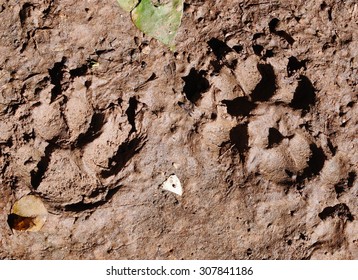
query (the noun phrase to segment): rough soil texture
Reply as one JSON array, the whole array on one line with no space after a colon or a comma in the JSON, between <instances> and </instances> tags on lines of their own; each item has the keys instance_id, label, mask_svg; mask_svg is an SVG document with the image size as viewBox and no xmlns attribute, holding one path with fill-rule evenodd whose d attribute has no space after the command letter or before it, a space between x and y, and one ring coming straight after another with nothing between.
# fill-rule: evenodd
<instances>
[{"instance_id":1,"label":"rough soil texture","mask_svg":"<svg viewBox=\"0 0 358 280\"><path fill-rule=\"evenodd\" d=\"M51 0L39 1L0 1L1 32L0 51L0 165L1 169L0 258L31 259L358 259L358 103L358 4L355 0L339 1L235 1L186 1L183 19L176 41L176 53L134 28L128 13L120 9L115 0ZM11 231L7 221L11 207L16 200L29 193L35 194L42 199L50 213L44 227L38 232ZM177 174L185 191L182 196L163 190L160 185L172 174Z\"/></svg>"}]
</instances>

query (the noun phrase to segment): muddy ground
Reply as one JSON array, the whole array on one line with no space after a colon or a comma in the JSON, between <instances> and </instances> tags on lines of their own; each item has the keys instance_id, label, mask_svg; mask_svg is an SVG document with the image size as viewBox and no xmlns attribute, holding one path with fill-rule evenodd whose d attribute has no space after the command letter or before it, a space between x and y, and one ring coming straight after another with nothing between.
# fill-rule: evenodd
<instances>
[{"instance_id":1,"label":"muddy ground","mask_svg":"<svg viewBox=\"0 0 358 280\"><path fill-rule=\"evenodd\" d=\"M0 81L0 164L1 170L0 259L23 259L358 259L358 137L357 97L358 87L358 4L355 0L333 1L241 1L185 1L184 17L176 39L176 52L136 30L128 14L120 9L115 0L67 0L21 1L0 1L1 32ZM8 216L15 201L30 192L41 198L50 213L45 224L39 232L10 230ZM163 190L161 185L172 173L178 176L184 189L182 196Z\"/></svg>"}]
</instances>

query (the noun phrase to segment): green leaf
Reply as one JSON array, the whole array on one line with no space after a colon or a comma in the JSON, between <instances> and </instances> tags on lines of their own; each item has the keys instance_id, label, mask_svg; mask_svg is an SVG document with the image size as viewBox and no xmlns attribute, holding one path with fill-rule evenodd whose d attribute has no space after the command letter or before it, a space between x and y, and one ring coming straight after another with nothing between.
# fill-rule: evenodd
<instances>
[{"instance_id":1,"label":"green leaf","mask_svg":"<svg viewBox=\"0 0 358 280\"><path fill-rule=\"evenodd\" d=\"M132 10L137 4L139 0L117 0L119 4L122 9L128 12L132 11Z\"/></svg>"},{"instance_id":2,"label":"green leaf","mask_svg":"<svg viewBox=\"0 0 358 280\"><path fill-rule=\"evenodd\" d=\"M168 46L173 50L174 48L174 40L180 25L183 12L183 0L141 0L139 4L133 9L131 13L132 19L137 28L144 32L144 33L157 39L163 43Z\"/></svg>"}]
</instances>

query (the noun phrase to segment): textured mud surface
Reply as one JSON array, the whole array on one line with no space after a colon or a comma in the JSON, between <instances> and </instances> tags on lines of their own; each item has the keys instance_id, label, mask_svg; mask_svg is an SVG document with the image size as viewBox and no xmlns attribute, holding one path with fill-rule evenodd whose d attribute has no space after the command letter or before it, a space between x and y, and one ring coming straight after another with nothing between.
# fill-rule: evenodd
<instances>
[{"instance_id":1,"label":"textured mud surface","mask_svg":"<svg viewBox=\"0 0 358 280\"><path fill-rule=\"evenodd\" d=\"M0 1L1 32L0 81L0 166L1 170L0 231L0 258L35 259L351 259L358 259L358 137L357 97L358 87L358 4L354 1L186 1L183 21L178 33L175 53L135 29L127 13L120 10L115 0L59 1L55 0L37 1ZM11 231L7 221L11 207L16 200L31 192L42 199L50 213L44 227L38 232ZM159 187L172 174L177 174L185 191L181 197Z\"/></svg>"}]
</instances>

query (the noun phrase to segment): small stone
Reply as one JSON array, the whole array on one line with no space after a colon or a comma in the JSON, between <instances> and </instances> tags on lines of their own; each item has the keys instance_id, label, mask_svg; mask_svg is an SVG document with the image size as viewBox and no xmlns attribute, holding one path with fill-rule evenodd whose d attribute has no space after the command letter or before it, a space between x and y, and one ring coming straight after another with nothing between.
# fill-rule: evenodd
<instances>
[{"instance_id":1,"label":"small stone","mask_svg":"<svg viewBox=\"0 0 358 280\"><path fill-rule=\"evenodd\" d=\"M181 196L183 194L183 190L179 179L176 175L173 174L172 176L171 174L165 182L163 182L162 187L163 189L174 193Z\"/></svg>"}]
</instances>

